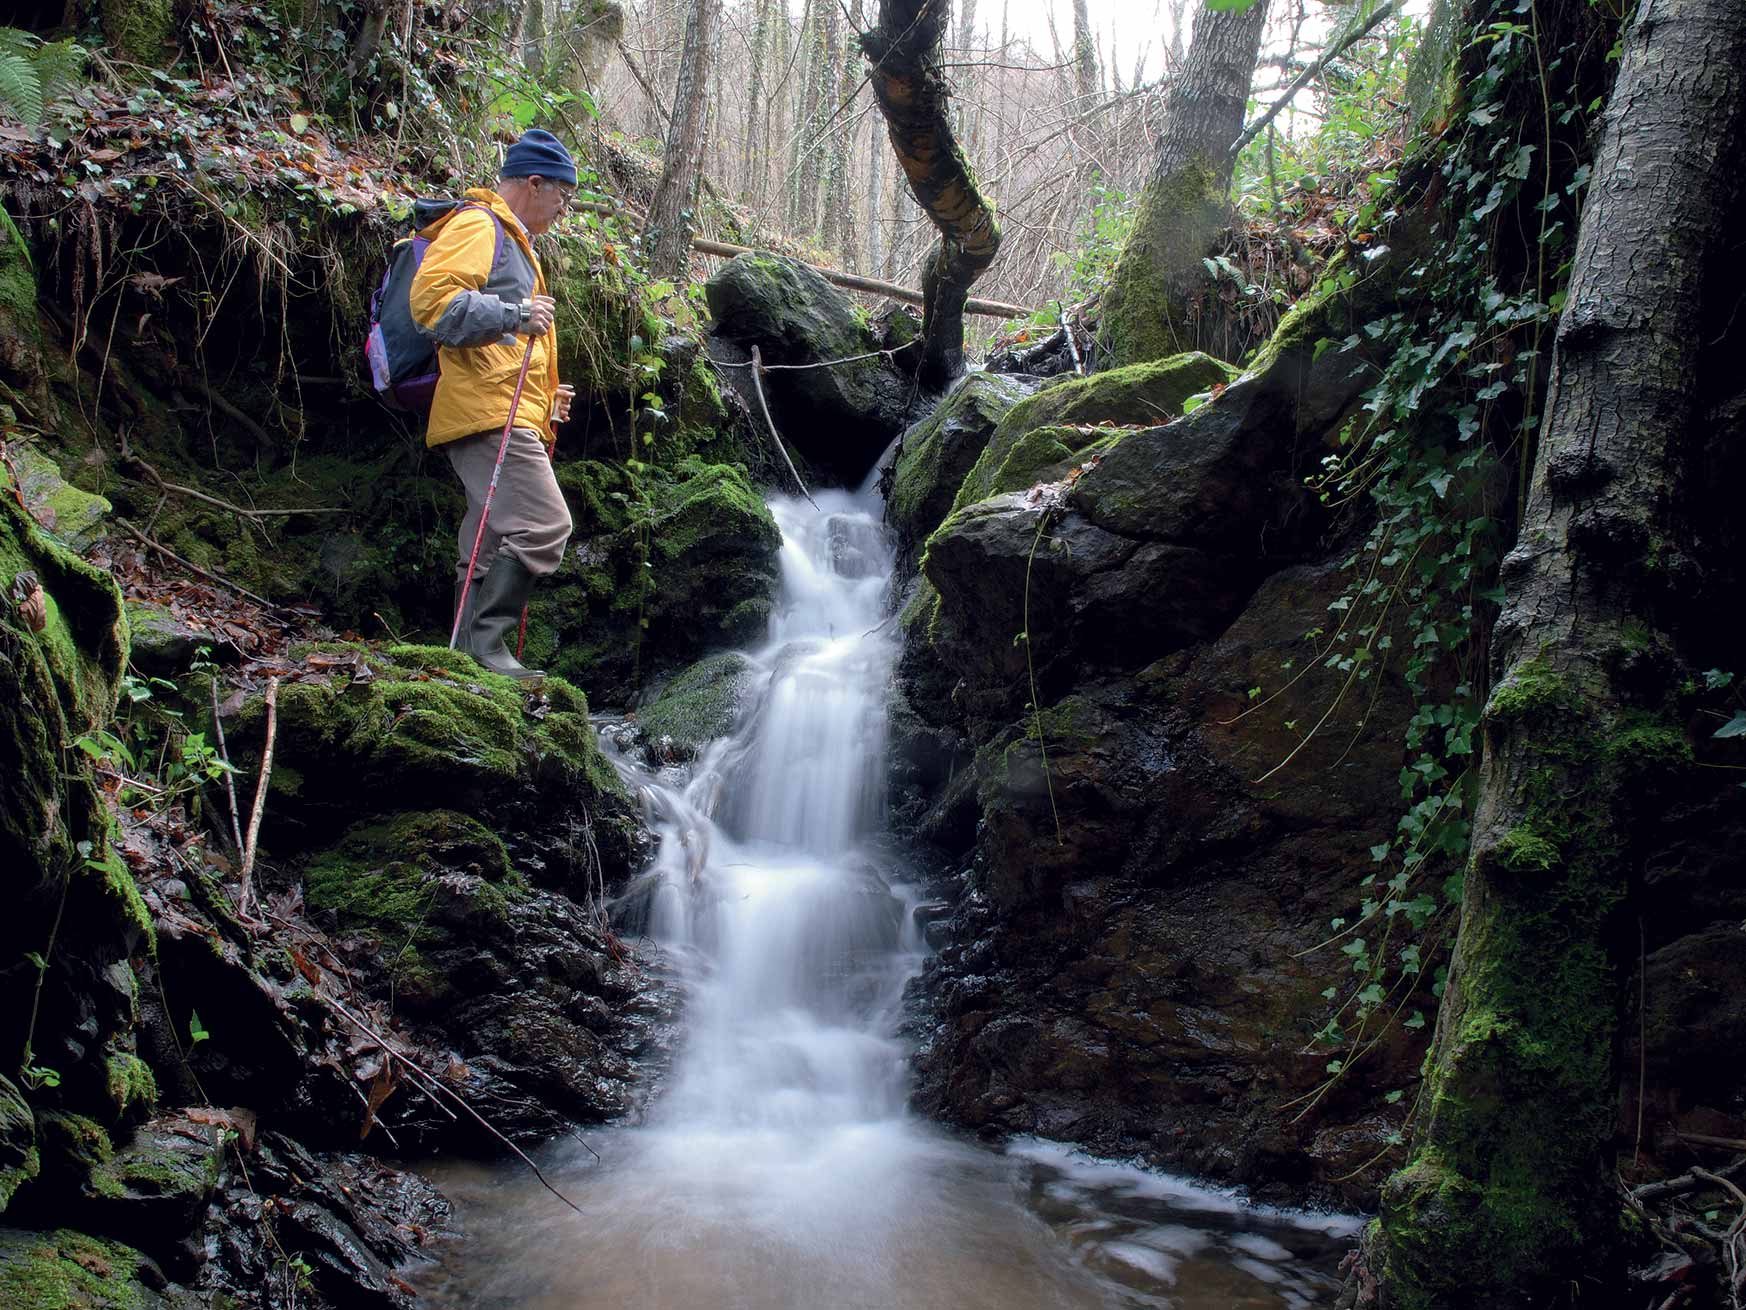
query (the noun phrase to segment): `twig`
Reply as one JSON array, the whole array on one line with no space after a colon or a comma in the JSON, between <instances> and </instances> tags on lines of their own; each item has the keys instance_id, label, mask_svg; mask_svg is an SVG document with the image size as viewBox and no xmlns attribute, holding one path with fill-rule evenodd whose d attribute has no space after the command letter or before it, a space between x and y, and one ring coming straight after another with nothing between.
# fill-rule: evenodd
<instances>
[{"instance_id":1,"label":"twig","mask_svg":"<svg viewBox=\"0 0 1746 1310\"><path fill-rule=\"evenodd\" d=\"M1404 0L1389 0L1348 36L1334 44L1300 74L1266 112L1243 131L1229 149L1228 156L1235 158L1292 101L1299 92L1333 60L1402 7Z\"/></svg>"},{"instance_id":2,"label":"twig","mask_svg":"<svg viewBox=\"0 0 1746 1310\"><path fill-rule=\"evenodd\" d=\"M266 690L266 731L262 762L242 862L238 908L240 913L247 914L252 895L251 880L257 850L259 830L272 768L276 732L278 676L269 678Z\"/></svg>"},{"instance_id":3,"label":"twig","mask_svg":"<svg viewBox=\"0 0 1746 1310\"><path fill-rule=\"evenodd\" d=\"M390 1043L330 996L327 1001L340 1015L373 1039L402 1064L433 1100L440 1093L448 1096L463 1110L525 1163L544 1187L577 1214L587 1216L578 1206L548 1181L535 1162L513 1142L485 1119L452 1089L447 1087L404 1054L394 1050ZM598 1154L583 1140L583 1145L599 1160Z\"/></svg>"},{"instance_id":4,"label":"twig","mask_svg":"<svg viewBox=\"0 0 1746 1310\"><path fill-rule=\"evenodd\" d=\"M204 380L198 377L190 377L191 382L204 394L210 405L250 433L260 445L272 447L277 444L260 424L211 388Z\"/></svg>"},{"instance_id":5,"label":"twig","mask_svg":"<svg viewBox=\"0 0 1746 1310\"><path fill-rule=\"evenodd\" d=\"M146 481L164 491L184 496L251 519L309 514L336 514L348 512L342 507L324 507L271 509L245 508L191 487L167 481L155 468L141 457L129 451L124 453L125 463L143 474Z\"/></svg>"},{"instance_id":6,"label":"twig","mask_svg":"<svg viewBox=\"0 0 1746 1310\"><path fill-rule=\"evenodd\" d=\"M221 760L225 766L225 785L228 798L232 836L239 861L243 858L244 846L240 826L239 808L235 790L234 773L228 753L217 694L217 678L215 674L210 684L212 714L215 734Z\"/></svg>"},{"instance_id":7,"label":"twig","mask_svg":"<svg viewBox=\"0 0 1746 1310\"><path fill-rule=\"evenodd\" d=\"M760 407L774 442L803 496L819 511L817 503L813 500L780 438L769 411L761 382L761 375L763 371L760 348L755 343L752 347L751 373Z\"/></svg>"},{"instance_id":8,"label":"twig","mask_svg":"<svg viewBox=\"0 0 1746 1310\"><path fill-rule=\"evenodd\" d=\"M279 609L275 603L221 576L203 569L180 556L124 520L116 519L118 526L146 546L158 552L184 568L205 579L230 590L271 610Z\"/></svg>"},{"instance_id":9,"label":"twig","mask_svg":"<svg viewBox=\"0 0 1746 1310\"><path fill-rule=\"evenodd\" d=\"M1076 375L1083 376L1085 370L1079 349L1073 332L1067 317L1066 308L1058 306L1059 310L1059 318L1069 347L1074 369Z\"/></svg>"}]
</instances>

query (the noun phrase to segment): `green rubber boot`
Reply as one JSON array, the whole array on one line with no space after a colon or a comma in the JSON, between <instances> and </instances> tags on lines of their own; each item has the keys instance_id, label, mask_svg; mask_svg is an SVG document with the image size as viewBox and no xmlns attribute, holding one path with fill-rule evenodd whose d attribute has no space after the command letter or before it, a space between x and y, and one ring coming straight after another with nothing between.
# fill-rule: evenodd
<instances>
[{"instance_id":1,"label":"green rubber boot","mask_svg":"<svg viewBox=\"0 0 1746 1310\"><path fill-rule=\"evenodd\" d=\"M533 575L512 555L500 553L484 577L472 589L465 629L465 647L487 670L522 681L535 682L544 678L544 671L525 668L515 657L506 643L508 636L517 630L533 581Z\"/></svg>"}]
</instances>

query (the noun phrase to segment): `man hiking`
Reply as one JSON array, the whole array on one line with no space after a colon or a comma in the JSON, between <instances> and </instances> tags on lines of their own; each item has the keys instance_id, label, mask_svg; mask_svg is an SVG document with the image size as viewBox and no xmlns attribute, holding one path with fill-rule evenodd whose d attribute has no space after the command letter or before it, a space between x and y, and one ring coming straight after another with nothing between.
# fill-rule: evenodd
<instances>
[{"instance_id":1,"label":"man hiking","mask_svg":"<svg viewBox=\"0 0 1746 1310\"><path fill-rule=\"evenodd\" d=\"M552 228L576 192L577 172L569 152L551 133L533 128L507 150L496 189L470 188L463 204L428 230L436 232L410 287L412 321L437 344L440 369L429 418L426 446L443 448L465 488L468 509L460 526L455 596L458 644L491 671L520 679L539 679L543 672L522 666L505 639L518 628L533 580L558 568L573 522L552 470L553 423L567 420L574 389L558 383L553 301L530 239ZM506 423L511 426L470 585L466 577ZM528 367L518 403L514 399L525 355Z\"/></svg>"}]
</instances>

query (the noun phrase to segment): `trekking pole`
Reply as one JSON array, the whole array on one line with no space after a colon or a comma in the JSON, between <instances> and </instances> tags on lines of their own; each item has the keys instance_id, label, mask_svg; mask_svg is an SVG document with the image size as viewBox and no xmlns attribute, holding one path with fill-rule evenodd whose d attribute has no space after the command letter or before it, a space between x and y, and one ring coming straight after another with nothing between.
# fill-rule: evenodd
<instances>
[{"instance_id":1,"label":"trekking pole","mask_svg":"<svg viewBox=\"0 0 1746 1310\"><path fill-rule=\"evenodd\" d=\"M509 412L501 437L494 467L487 489L475 538L473 543L448 645L449 649L455 649L478 554L486 528L491 504L499 479L511 431L513 427L528 372L535 339L531 334L522 361Z\"/></svg>"}]
</instances>

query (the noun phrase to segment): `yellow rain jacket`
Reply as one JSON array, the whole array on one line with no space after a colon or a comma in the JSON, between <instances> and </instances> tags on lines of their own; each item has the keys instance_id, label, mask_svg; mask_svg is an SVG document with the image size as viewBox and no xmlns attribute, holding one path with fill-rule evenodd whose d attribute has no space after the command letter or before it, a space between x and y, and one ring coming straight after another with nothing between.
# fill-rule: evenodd
<instances>
[{"instance_id":1,"label":"yellow rain jacket","mask_svg":"<svg viewBox=\"0 0 1746 1310\"><path fill-rule=\"evenodd\" d=\"M484 187L466 191L466 200L489 209L501 221L505 236L502 256L493 267L498 228L481 208L457 208L419 233L432 241L410 287L410 310L416 326L437 344L440 368L425 441L431 447L485 431L501 431L506 420L528 338L520 320L520 305L536 294L549 294L543 273L526 232L500 195ZM555 330L533 340L532 355L514 425L538 432L549 448L556 440L550 421L558 380Z\"/></svg>"}]
</instances>

